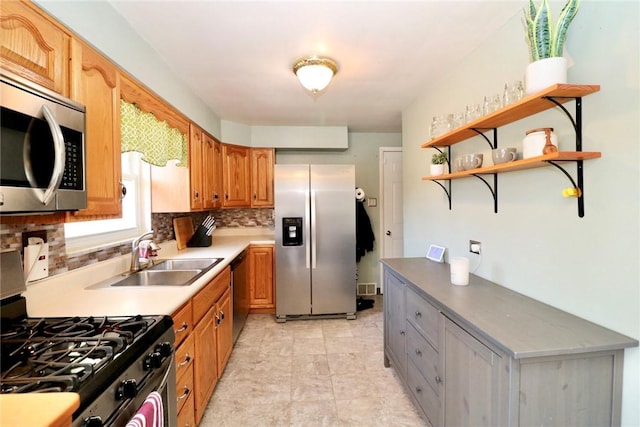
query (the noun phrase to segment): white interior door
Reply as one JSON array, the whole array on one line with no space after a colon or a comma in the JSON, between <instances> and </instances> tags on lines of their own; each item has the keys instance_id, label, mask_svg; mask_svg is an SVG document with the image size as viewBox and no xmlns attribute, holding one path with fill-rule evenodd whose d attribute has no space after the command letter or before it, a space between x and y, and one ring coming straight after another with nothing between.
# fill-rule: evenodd
<instances>
[{"instance_id":1,"label":"white interior door","mask_svg":"<svg viewBox=\"0 0 640 427\"><path fill-rule=\"evenodd\" d=\"M380 185L381 193L380 197L381 201L381 228L380 233L382 243L380 257L383 258L395 258L403 256L403 183L402 160L402 148L398 147L380 147ZM381 292L383 292L382 268L380 266L381 276Z\"/></svg>"}]
</instances>

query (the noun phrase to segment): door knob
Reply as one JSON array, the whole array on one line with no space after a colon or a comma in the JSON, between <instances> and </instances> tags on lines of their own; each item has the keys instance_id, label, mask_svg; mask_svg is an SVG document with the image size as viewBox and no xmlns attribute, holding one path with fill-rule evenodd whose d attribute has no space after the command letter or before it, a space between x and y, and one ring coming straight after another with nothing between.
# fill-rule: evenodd
<instances>
[{"instance_id":1,"label":"door knob","mask_svg":"<svg viewBox=\"0 0 640 427\"><path fill-rule=\"evenodd\" d=\"M391 234L391 231L387 230L385 234L388 236L392 235Z\"/></svg>"}]
</instances>

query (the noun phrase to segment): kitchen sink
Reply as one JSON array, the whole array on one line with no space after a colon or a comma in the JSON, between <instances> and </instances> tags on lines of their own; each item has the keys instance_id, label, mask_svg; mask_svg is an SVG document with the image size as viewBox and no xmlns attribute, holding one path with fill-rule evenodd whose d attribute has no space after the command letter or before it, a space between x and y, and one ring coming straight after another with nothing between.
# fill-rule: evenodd
<instances>
[{"instance_id":1,"label":"kitchen sink","mask_svg":"<svg viewBox=\"0 0 640 427\"><path fill-rule=\"evenodd\" d=\"M156 261L153 266L148 268L147 270L156 271L189 270L208 270L222 261L222 258L195 258L193 259L165 259Z\"/></svg>"},{"instance_id":2,"label":"kitchen sink","mask_svg":"<svg viewBox=\"0 0 640 427\"><path fill-rule=\"evenodd\" d=\"M191 259L162 259L154 261L154 265L134 273L127 273L113 277L90 287L87 289L92 289L108 287L177 286L189 286L204 274L223 260L223 258L195 258Z\"/></svg>"},{"instance_id":3,"label":"kitchen sink","mask_svg":"<svg viewBox=\"0 0 640 427\"><path fill-rule=\"evenodd\" d=\"M110 285L111 286L185 286L193 283L198 276L203 272L197 268L196 270L143 270L126 276Z\"/></svg>"}]
</instances>

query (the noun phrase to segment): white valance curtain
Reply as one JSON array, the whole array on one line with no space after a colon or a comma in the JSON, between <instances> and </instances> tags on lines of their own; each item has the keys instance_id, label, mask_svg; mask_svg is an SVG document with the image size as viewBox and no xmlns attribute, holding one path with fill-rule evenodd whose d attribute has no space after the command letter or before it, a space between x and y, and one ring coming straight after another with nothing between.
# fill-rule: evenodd
<instances>
[{"instance_id":1,"label":"white valance curtain","mask_svg":"<svg viewBox=\"0 0 640 427\"><path fill-rule=\"evenodd\" d=\"M169 126L167 122L161 121L152 114L142 111L134 104L121 100L121 153L136 151L143 155L142 160L156 166L165 166L169 160L178 160L177 167L188 167L188 149L187 136L181 133L179 129Z\"/></svg>"}]
</instances>

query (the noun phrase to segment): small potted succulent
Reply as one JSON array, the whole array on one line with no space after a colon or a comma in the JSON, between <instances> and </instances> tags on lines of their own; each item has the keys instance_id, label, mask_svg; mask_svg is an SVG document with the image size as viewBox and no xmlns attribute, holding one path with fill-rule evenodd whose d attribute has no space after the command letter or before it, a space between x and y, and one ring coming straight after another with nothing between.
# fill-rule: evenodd
<instances>
[{"instance_id":1,"label":"small potted succulent","mask_svg":"<svg viewBox=\"0 0 640 427\"><path fill-rule=\"evenodd\" d=\"M434 154L433 154L431 162L430 172L432 176L440 175L444 174L444 165L447 160L447 152L439 152Z\"/></svg>"},{"instance_id":2,"label":"small potted succulent","mask_svg":"<svg viewBox=\"0 0 640 427\"><path fill-rule=\"evenodd\" d=\"M527 94L534 93L554 84L567 82L567 62L563 55L563 51L569 26L578 12L580 0L567 0L559 15L556 23L554 25L548 0L541 0L538 4L533 0L529 0L528 6L524 11L524 21L526 32L526 38L529 45L531 56L531 63L527 66L525 78L525 90Z\"/></svg>"}]
</instances>

